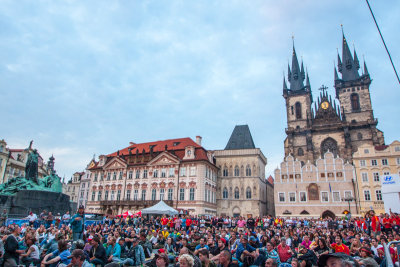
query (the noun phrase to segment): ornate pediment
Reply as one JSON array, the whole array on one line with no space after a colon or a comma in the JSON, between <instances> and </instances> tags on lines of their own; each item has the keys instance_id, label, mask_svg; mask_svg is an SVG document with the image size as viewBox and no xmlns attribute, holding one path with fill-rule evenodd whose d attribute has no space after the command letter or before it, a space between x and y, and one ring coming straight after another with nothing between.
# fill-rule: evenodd
<instances>
[{"instance_id":1,"label":"ornate pediment","mask_svg":"<svg viewBox=\"0 0 400 267\"><path fill-rule=\"evenodd\" d=\"M104 167L104 169L117 169L126 168L127 166L126 162L122 159L118 157L113 157Z\"/></svg>"},{"instance_id":2,"label":"ornate pediment","mask_svg":"<svg viewBox=\"0 0 400 267\"><path fill-rule=\"evenodd\" d=\"M150 166L170 165L179 164L180 160L176 156L171 154L171 153L165 151L150 161L148 164Z\"/></svg>"}]
</instances>

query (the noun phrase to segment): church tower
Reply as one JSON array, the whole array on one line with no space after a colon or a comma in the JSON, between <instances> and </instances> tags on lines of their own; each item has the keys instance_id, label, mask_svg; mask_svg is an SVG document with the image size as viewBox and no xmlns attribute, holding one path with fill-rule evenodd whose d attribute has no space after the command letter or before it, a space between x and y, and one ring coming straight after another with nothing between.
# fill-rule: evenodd
<instances>
[{"instance_id":1,"label":"church tower","mask_svg":"<svg viewBox=\"0 0 400 267\"><path fill-rule=\"evenodd\" d=\"M305 161L312 158L311 128L312 109L311 111L312 96L308 74L305 74L303 61L300 68L294 45L293 44L292 65L288 65L288 81L290 85L289 89L284 76L283 81L283 96L286 102L287 124L286 132L287 136L285 143L285 154L291 154L300 160ZM305 86L304 84L304 80L306 80Z\"/></svg>"},{"instance_id":2,"label":"church tower","mask_svg":"<svg viewBox=\"0 0 400 267\"><path fill-rule=\"evenodd\" d=\"M363 71L361 75L359 73L360 65L355 49L352 56L347 41L343 33L342 40L342 57L338 56L338 69L341 74L340 78L335 66L334 73L334 85L336 92L336 97L340 103L344 121L348 127L348 140L351 144L352 152L357 151L358 147L365 143L376 145L380 145L384 144L384 140L383 133L376 128L378 121L374 118L372 105L370 95L370 89L371 79L365 61L364 62Z\"/></svg>"}]
</instances>

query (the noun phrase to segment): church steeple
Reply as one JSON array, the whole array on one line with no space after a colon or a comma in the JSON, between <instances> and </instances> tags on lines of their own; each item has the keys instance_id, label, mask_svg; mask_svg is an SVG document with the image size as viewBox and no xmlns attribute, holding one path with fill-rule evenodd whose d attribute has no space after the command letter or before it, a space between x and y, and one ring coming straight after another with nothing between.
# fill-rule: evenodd
<instances>
[{"instance_id":1,"label":"church steeple","mask_svg":"<svg viewBox=\"0 0 400 267\"><path fill-rule=\"evenodd\" d=\"M295 48L293 43L292 65L290 70L290 66L288 66L288 80L290 83L290 90L293 91L298 91L303 89L304 87L304 83L305 75L304 71L303 62L301 65L301 69L297 58Z\"/></svg>"},{"instance_id":2,"label":"church steeple","mask_svg":"<svg viewBox=\"0 0 400 267\"><path fill-rule=\"evenodd\" d=\"M364 69L363 73L364 71L363 75L369 75L369 74L366 64L366 63L364 59Z\"/></svg>"},{"instance_id":3,"label":"church steeple","mask_svg":"<svg viewBox=\"0 0 400 267\"><path fill-rule=\"evenodd\" d=\"M359 62L356 53L354 53L354 60L351 53L346 39L343 32L342 51L342 62L338 54L338 68L339 72L341 72L343 81L348 81L357 80L359 77L358 68L359 70Z\"/></svg>"}]
</instances>

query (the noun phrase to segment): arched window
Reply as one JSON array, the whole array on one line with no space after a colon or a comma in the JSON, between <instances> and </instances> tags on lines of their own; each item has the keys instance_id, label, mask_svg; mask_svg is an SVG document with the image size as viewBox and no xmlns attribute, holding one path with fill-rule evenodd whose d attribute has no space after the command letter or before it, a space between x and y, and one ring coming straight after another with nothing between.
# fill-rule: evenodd
<instances>
[{"instance_id":1,"label":"arched window","mask_svg":"<svg viewBox=\"0 0 400 267\"><path fill-rule=\"evenodd\" d=\"M296 102L295 107L296 115L296 119L301 119L302 117L301 104L300 102Z\"/></svg>"},{"instance_id":2,"label":"arched window","mask_svg":"<svg viewBox=\"0 0 400 267\"><path fill-rule=\"evenodd\" d=\"M223 176L226 177L228 176L228 168L225 166L223 170Z\"/></svg>"},{"instance_id":3,"label":"arched window","mask_svg":"<svg viewBox=\"0 0 400 267\"><path fill-rule=\"evenodd\" d=\"M234 172L234 176L239 176L239 173L240 171L238 166L235 166Z\"/></svg>"},{"instance_id":4,"label":"arched window","mask_svg":"<svg viewBox=\"0 0 400 267\"><path fill-rule=\"evenodd\" d=\"M223 190L223 199L228 199L228 189L225 187Z\"/></svg>"},{"instance_id":5,"label":"arched window","mask_svg":"<svg viewBox=\"0 0 400 267\"><path fill-rule=\"evenodd\" d=\"M358 133L357 136L358 140L362 140L363 136L362 133Z\"/></svg>"},{"instance_id":6,"label":"arched window","mask_svg":"<svg viewBox=\"0 0 400 267\"><path fill-rule=\"evenodd\" d=\"M234 195L235 199L239 199L240 195L239 194L239 189L237 186L235 189Z\"/></svg>"},{"instance_id":7,"label":"arched window","mask_svg":"<svg viewBox=\"0 0 400 267\"><path fill-rule=\"evenodd\" d=\"M246 192L246 197L247 199L251 199L251 188L249 187L247 187Z\"/></svg>"},{"instance_id":8,"label":"arched window","mask_svg":"<svg viewBox=\"0 0 400 267\"><path fill-rule=\"evenodd\" d=\"M303 156L304 154L304 152L302 148L299 148L298 151L298 156Z\"/></svg>"},{"instance_id":9,"label":"arched window","mask_svg":"<svg viewBox=\"0 0 400 267\"><path fill-rule=\"evenodd\" d=\"M353 93L352 95L351 93L350 99L351 97L351 101L352 111L358 111L360 110L359 95L357 93Z\"/></svg>"},{"instance_id":10,"label":"arched window","mask_svg":"<svg viewBox=\"0 0 400 267\"><path fill-rule=\"evenodd\" d=\"M328 151L332 152L336 158L337 154L338 156L338 151L337 142L333 139L329 137L330 138L326 138L321 144L321 156L325 156L323 155Z\"/></svg>"},{"instance_id":11,"label":"arched window","mask_svg":"<svg viewBox=\"0 0 400 267\"><path fill-rule=\"evenodd\" d=\"M251 176L251 170L250 165L247 165L246 168L246 176Z\"/></svg>"}]
</instances>

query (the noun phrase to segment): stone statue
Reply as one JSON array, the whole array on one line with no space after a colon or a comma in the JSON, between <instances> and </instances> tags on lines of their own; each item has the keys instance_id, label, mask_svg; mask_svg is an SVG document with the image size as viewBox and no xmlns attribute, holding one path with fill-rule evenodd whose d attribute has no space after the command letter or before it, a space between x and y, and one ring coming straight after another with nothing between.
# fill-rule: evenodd
<instances>
[{"instance_id":1,"label":"stone statue","mask_svg":"<svg viewBox=\"0 0 400 267\"><path fill-rule=\"evenodd\" d=\"M26 164L25 171L26 179L31 180L35 183L38 184L38 158L39 156L36 149L35 148L28 156L27 162Z\"/></svg>"}]
</instances>

